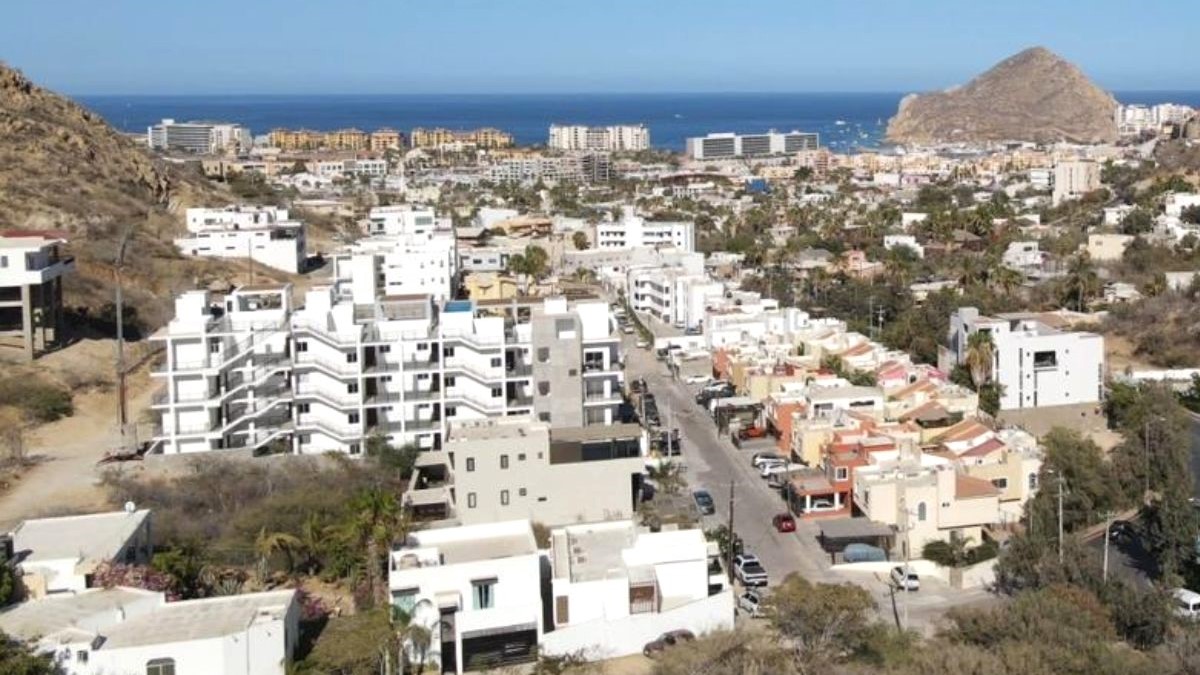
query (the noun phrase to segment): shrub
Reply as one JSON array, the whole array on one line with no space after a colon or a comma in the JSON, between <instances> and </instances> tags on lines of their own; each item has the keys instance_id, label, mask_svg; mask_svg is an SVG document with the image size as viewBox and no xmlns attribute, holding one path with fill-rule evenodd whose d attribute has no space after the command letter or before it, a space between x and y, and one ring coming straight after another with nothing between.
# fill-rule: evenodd
<instances>
[{"instance_id":1,"label":"shrub","mask_svg":"<svg viewBox=\"0 0 1200 675\"><path fill-rule=\"evenodd\" d=\"M10 377L0 381L0 406L11 406L19 409L32 419L41 422L51 422L73 414L73 407L71 393L64 389L34 378L24 377Z\"/></svg>"}]
</instances>

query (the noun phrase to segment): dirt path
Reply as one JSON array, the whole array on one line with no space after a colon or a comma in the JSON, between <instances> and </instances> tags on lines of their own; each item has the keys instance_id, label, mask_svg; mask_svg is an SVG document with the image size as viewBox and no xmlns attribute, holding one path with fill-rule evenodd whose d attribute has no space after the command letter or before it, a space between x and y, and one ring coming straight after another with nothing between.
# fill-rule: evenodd
<instances>
[{"instance_id":1,"label":"dirt path","mask_svg":"<svg viewBox=\"0 0 1200 675\"><path fill-rule=\"evenodd\" d=\"M108 505L97 483L103 470L95 464L107 451L117 446L120 440L116 422L116 395L114 391L90 391L74 396L75 413L70 417L45 425L30 433L27 439L28 456L37 463L25 471L0 497L0 531L8 531L24 519L38 516L104 510ZM153 388L145 369L130 376L129 416L131 420L138 420L149 405Z\"/></svg>"}]
</instances>

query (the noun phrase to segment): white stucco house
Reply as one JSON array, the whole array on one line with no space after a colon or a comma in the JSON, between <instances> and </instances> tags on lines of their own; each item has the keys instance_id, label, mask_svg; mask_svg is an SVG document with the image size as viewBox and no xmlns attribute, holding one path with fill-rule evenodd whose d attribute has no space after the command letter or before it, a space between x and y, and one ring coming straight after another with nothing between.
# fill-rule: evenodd
<instances>
[{"instance_id":1,"label":"white stucco house","mask_svg":"<svg viewBox=\"0 0 1200 675\"><path fill-rule=\"evenodd\" d=\"M150 525L150 510L129 509L115 512L25 520L11 534L14 559L27 595L33 598L62 593L80 592L90 587L90 575L103 563L147 563L151 554Z\"/></svg>"}]
</instances>

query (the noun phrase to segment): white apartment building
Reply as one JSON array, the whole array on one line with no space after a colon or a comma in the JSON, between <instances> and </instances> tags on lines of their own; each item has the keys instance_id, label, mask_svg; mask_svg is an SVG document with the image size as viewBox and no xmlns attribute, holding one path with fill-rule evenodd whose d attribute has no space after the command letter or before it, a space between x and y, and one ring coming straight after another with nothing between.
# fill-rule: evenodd
<instances>
[{"instance_id":1,"label":"white apartment building","mask_svg":"<svg viewBox=\"0 0 1200 675\"><path fill-rule=\"evenodd\" d=\"M217 208L189 208L186 212L186 225L189 235L174 240L176 247L185 255L197 257L232 258L246 258L279 270L295 274L304 271L307 257L305 227L301 221L289 219L287 210L271 206L240 205Z\"/></svg>"},{"instance_id":2,"label":"white apartment building","mask_svg":"<svg viewBox=\"0 0 1200 675\"><path fill-rule=\"evenodd\" d=\"M1039 242L1035 240L1019 241L1010 242L1002 255L1001 264L1017 271L1039 270L1043 263L1044 257L1041 251Z\"/></svg>"},{"instance_id":3,"label":"white apartment building","mask_svg":"<svg viewBox=\"0 0 1200 675\"><path fill-rule=\"evenodd\" d=\"M1165 124L1172 123L1179 124L1187 121L1196 114L1196 109L1191 106L1167 103L1150 106L1140 104L1118 105L1114 112L1114 116L1119 132L1124 135L1134 135L1147 131L1157 131Z\"/></svg>"},{"instance_id":4,"label":"white apartment building","mask_svg":"<svg viewBox=\"0 0 1200 675\"><path fill-rule=\"evenodd\" d=\"M147 142L150 149L180 151L197 154L239 154L250 150L253 145L253 141L250 130L237 124L205 122L177 122L173 119L163 119L160 123L147 128Z\"/></svg>"},{"instance_id":5,"label":"white apartment building","mask_svg":"<svg viewBox=\"0 0 1200 675\"><path fill-rule=\"evenodd\" d=\"M716 558L720 556L716 546L708 543L700 529L649 532L627 520L570 525L552 531L549 554L552 602L553 626L547 626L542 638L542 650L550 655L583 652L589 660L615 658L640 653L646 644L668 630L688 630L697 635L734 628L733 593Z\"/></svg>"},{"instance_id":6,"label":"white apartment building","mask_svg":"<svg viewBox=\"0 0 1200 675\"><path fill-rule=\"evenodd\" d=\"M607 303L550 298L536 303L451 301L437 302L429 295L384 296L378 279L354 277L308 291L303 309L293 310L290 286L240 287L216 305L211 293L191 291L176 299L176 317L150 339L165 343L165 364L153 375L165 382L152 404L163 419L155 440L165 454L235 448L258 450L268 447L299 453L337 451L358 454L367 435L381 434L397 445L412 442L427 450L442 448L448 421L534 413L538 420L559 428L611 423L619 417L621 371L610 366L618 361L619 337ZM599 358L600 372L585 370Z\"/></svg>"},{"instance_id":7,"label":"white apartment building","mask_svg":"<svg viewBox=\"0 0 1200 675\"><path fill-rule=\"evenodd\" d=\"M404 646L411 658L440 664L443 672L461 673L467 670L503 667L533 661L538 653L561 655L582 651L591 660L635 654L665 631L683 629L699 634L733 628L733 594L716 559L719 555L698 529L648 533L627 520L574 525L552 531L550 552L539 551L528 519L418 531L391 554L389 577L393 611L429 629L432 638L427 652L418 654L410 642ZM543 582L542 567L551 569L548 587Z\"/></svg>"},{"instance_id":8,"label":"white apartment building","mask_svg":"<svg viewBox=\"0 0 1200 675\"><path fill-rule=\"evenodd\" d=\"M1200 207L1200 194L1196 193L1176 193L1172 192L1167 194L1164 201L1164 209L1165 215L1176 218L1180 218L1184 209L1191 207Z\"/></svg>"},{"instance_id":9,"label":"white apartment building","mask_svg":"<svg viewBox=\"0 0 1200 675\"><path fill-rule=\"evenodd\" d=\"M406 615L414 624L426 627L430 634L429 648L420 654L410 641L402 646L412 661L439 664L442 672L457 673L535 661L543 633L543 603L541 591L541 556L529 521L519 520L458 527L420 530L411 534L403 546L390 552L389 583L393 613Z\"/></svg>"},{"instance_id":10,"label":"white apartment building","mask_svg":"<svg viewBox=\"0 0 1200 675\"><path fill-rule=\"evenodd\" d=\"M0 611L0 631L30 645L35 651L49 655L66 675L109 675L131 673L153 675L286 675L299 640L300 607L293 589L181 601L168 601L163 593L124 587L57 595L30 601Z\"/></svg>"},{"instance_id":11,"label":"white apartment building","mask_svg":"<svg viewBox=\"0 0 1200 675\"><path fill-rule=\"evenodd\" d=\"M89 588L91 575L102 565L109 563L147 564L151 558L150 514L148 510L129 509L124 511L24 520L10 535L13 546L13 557L26 597L38 598L61 593L79 593Z\"/></svg>"},{"instance_id":12,"label":"white apartment building","mask_svg":"<svg viewBox=\"0 0 1200 675\"><path fill-rule=\"evenodd\" d=\"M990 332L994 348L993 379L1001 386L1000 407L1001 411L1055 406L1078 405L1094 406L1102 400L1104 373L1104 337L1095 333L1062 331L1051 327L1029 314L1003 314L993 317L981 316L976 308L962 307L952 314L947 346L939 356L947 356L948 365L965 364L969 338L976 332Z\"/></svg>"},{"instance_id":13,"label":"white apartment building","mask_svg":"<svg viewBox=\"0 0 1200 675\"><path fill-rule=\"evenodd\" d=\"M690 252L695 250L694 222L650 221L634 213L633 207L625 206L622 211L622 216L619 220L596 223L594 239L597 249L625 249L645 247L650 248L672 247Z\"/></svg>"},{"instance_id":14,"label":"white apartment building","mask_svg":"<svg viewBox=\"0 0 1200 675\"><path fill-rule=\"evenodd\" d=\"M464 525L522 519L553 526L570 523L632 518L641 497L647 442L638 424L624 424L555 429L526 415L451 422L440 459L433 453L423 456L412 489L406 493L406 502L428 513L438 513L430 507L440 501L445 513ZM451 471L436 466L430 474L442 481L426 481L421 475L438 460ZM606 365L598 363L595 371L599 376ZM445 489L447 482L453 482L453 492ZM416 487L424 483L436 486L424 489ZM609 392L609 396L619 398L620 392Z\"/></svg>"},{"instance_id":15,"label":"white apartment building","mask_svg":"<svg viewBox=\"0 0 1200 675\"><path fill-rule=\"evenodd\" d=\"M616 125L608 126L562 125L555 124L550 126L548 144L549 148L571 151L637 151L650 148L649 131L644 125Z\"/></svg>"},{"instance_id":16,"label":"white apartment building","mask_svg":"<svg viewBox=\"0 0 1200 675\"><path fill-rule=\"evenodd\" d=\"M382 178L388 174L388 164L386 159L361 158L363 159L328 159L316 160L308 162L309 169L311 173L321 178L328 178L340 176L367 176L375 178Z\"/></svg>"},{"instance_id":17,"label":"white apartment building","mask_svg":"<svg viewBox=\"0 0 1200 675\"><path fill-rule=\"evenodd\" d=\"M553 183L564 182L604 182L610 180L612 173L611 159L609 155L599 152L588 153L562 157L548 157L534 156L509 158L500 160L488 167L486 177L493 182L510 182L529 184L541 181Z\"/></svg>"},{"instance_id":18,"label":"white apartment building","mask_svg":"<svg viewBox=\"0 0 1200 675\"><path fill-rule=\"evenodd\" d=\"M39 354L64 344L62 295L63 291L63 277L75 269L74 257L61 254L61 247L67 242L60 233L32 231L12 231L0 236L0 338L18 338L24 358L32 360Z\"/></svg>"},{"instance_id":19,"label":"white apartment building","mask_svg":"<svg viewBox=\"0 0 1200 675\"><path fill-rule=\"evenodd\" d=\"M1052 196L1052 204L1057 205L1066 200L1077 198L1100 188L1100 166L1097 162L1089 160L1072 160L1057 162L1054 167L1054 182Z\"/></svg>"},{"instance_id":20,"label":"white apartment building","mask_svg":"<svg viewBox=\"0 0 1200 675\"><path fill-rule=\"evenodd\" d=\"M819 145L819 134L794 131L783 133L772 130L766 133L757 134L713 133L703 136L686 139L686 155L695 160L727 159L745 157L763 157L775 155L793 154L817 149Z\"/></svg>"},{"instance_id":21,"label":"white apartment building","mask_svg":"<svg viewBox=\"0 0 1200 675\"><path fill-rule=\"evenodd\" d=\"M679 266L639 265L630 267L627 272L626 295L630 305L635 311L651 315L665 323L683 328L694 328L703 324L708 306L723 299L725 294L724 284L713 281L704 273L702 253L687 254Z\"/></svg>"}]
</instances>

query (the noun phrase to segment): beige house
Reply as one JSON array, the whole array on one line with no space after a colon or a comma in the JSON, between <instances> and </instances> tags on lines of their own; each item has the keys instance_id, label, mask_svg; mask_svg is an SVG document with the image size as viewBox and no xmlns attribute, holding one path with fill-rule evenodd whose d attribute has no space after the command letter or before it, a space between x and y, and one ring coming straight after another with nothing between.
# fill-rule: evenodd
<instances>
[{"instance_id":1,"label":"beige house","mask_svg":"<svg viewBox=\"0 0 1200 675\"><path fill-rule=\"evenodd\" d=\"M1092 261L1101 262L1108 262L1119 261L1123 256L1126 249L1135 238L1131 235L1110 233L1106 234L1089 234L1085 249Z\"/></svg>"}]
</instances>

